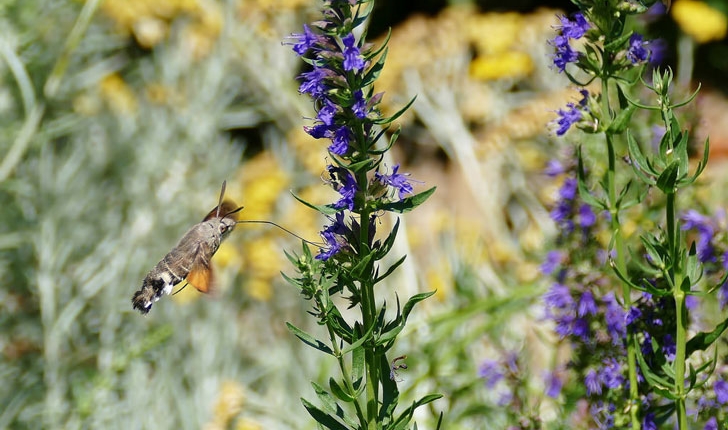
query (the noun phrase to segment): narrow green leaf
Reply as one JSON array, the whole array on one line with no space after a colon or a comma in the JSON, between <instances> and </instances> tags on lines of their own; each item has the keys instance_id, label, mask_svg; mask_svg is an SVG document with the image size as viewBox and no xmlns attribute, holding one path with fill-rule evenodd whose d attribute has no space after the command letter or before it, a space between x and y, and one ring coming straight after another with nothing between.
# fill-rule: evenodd
<instances>
[{"instance_id":1,"label":"narrow green leaf","mask_svg":"<svg viewBox=\"0 0 728 430\"><path fill-rule=\"evenodd\" d=\"M605 45L604 48L605 52L613 53L621 50L626 46L624 46L630 38L634 32L629 31Z\"/></svg>"},{"instance_id":2,"label":"narrow green leaf","mask_svg":"<svg viewBox=\"0 0 728 430\"><path fill-rule=\"evenodd\" d=\"M663 193L668 194L674 194L676 185L679 167L679 161L673 161L659 176L657 180L656 185Z\"/></svg>"},{"instance_id":3,"label":"narrow green leaf","mask_svg":"<svg viewBox=\"0 0 728 430\"><path fill-rule=\"evenodd\" d=\"M649 162L644 155L636 140L631 133L627 132L627 138L628 148L631 160L631 164L634 170L639 173L643 182L653 185L655 182L648 178L645 174L646 173L654 176L656 173Z\"/></svg>"},{"instance_id":4,"label":"narrow green leaf","mask_svg":"<svg viewBox=\"0 0 728 430\"><path fill-rule=\"evenodd\" d=\"M419 302L426 299L435 294L435 291L429 291L431 292L420 293L415 295L411 297L404 306L402 314L403 316L403 324L407 319L414 306Z\"/></svg>"},{"instance_id":5,"label":"narrow green leaf","mask_svg":"<svg viewBox=\"0 0 728 430\"><path fill-rule=\"evenodd\" d=\"M350 403L356 400L356 398L352 396L349 392L336 382L333 378L329 378L329 384L331 391L336 397L345 402Z\"/></svg>"},{"instance_id":6,"label":"narrow green leaf","mask_svg":"<svg viewBox=\"0 0 728 430\"><path fill-rule=\"evenodd\" d=\"M609 125L607 129L607 133L616 134L620 134L626 130L630 123L631 117L637 108L633 105L630 105L626 108L622 109L616 117L612 121Z\"/></svg>"},{"instance_id":7,"label":"narrow green leaf","mask_svg":"<svg viewBox=\"0 0 728 430\"><path fill-rule=\"evenodd\" d=\"M400 201L387 203L386 203L376 208L380 210L400 213L404 213L412 210L426 201L435 191L437 187L432 187L432 188L412 196L406 197Z\"/></svg>"},{"instance_id":8,"label":"narrow green leaf","mask_svg":"<svg viewBox=\"0 0 728 430\"><path fill-rule=\"evenodd\" d=\"M405 260L406 259L406 255L404 255L394 263L388 267L388 268L385 273L380 276L379 276L374 280L374 284L378 283L387 277L396 270L396 268L400 266Z\"/></svg>"},{"instance_id":9,"label":"narrow green leaf","mask_svg":"<svg viewBox=\"0 0 728 430\"><path fill-rule=\"evenodd\" d=\"M361 386L359 385L363 379L365 367L365 351L362 349L355 349L352 353L352 380L354 384L354 388L357 389ZM362 383L361 388L365 387Z\"/></svg>"},{"instance_id":10,"label":"narrow green leaf","mask_svg":"<svg viewBox=\"0 0 728 430\"><path fill-rule=\"evenodd\" d=\"M346 347L347 348L342 349L341 354L346 354L351 351L358 348L365 342L371 339L374 328L374 324L372 324L366 333L360 338L351 344ZM356 336L356 331L354 331L354 336Z\"/></svg>"},{"instance_id":11,"label":"narrow green leaf","mask_svg":"<svg viewBox=\"0 0 728 430\"><path fill-rule=\"evenodd\" d=\"M392 427L393 430L405 430L413 415L415 410L419 407L432 402L438 399L444 397L440 394L430 394L412 403L413 404L403 411L397 419Z\"/></svg>"},{"instance_id":12,"label":"narrow green leaf","mask_svg":"<svg viewBox=\"0 0 728 430\"><path fill-rule=\"evenodd\" d=\"M381 73L383 69L388 53L388 48L385 47L381 55L373 65L371 66L362 79L361 87L365 87L370 85L374 83Z\"/></svg>"},{"instance_id":13,"label":"narrow green leaf","mask_svg":"<svg viewBox=\"0 0 728 430\"><path fill-rule=\"evenodd\" d=\"M398 118L407 111L412 104L413 104L417 97L413 97L407 104L393 115L387 118L381 118L372 122L375 124L384 125L392 122Z\"/></svg>"},{"instance_id":14,"label":"narrow green leaf","mask_svg":"<svg viewBox=\"0 0 728 430\"><path fill-rule=\"evenodd\" d=\"M302 403L312 417L320 424L326 428L330 430L349 430L346 426L340 422L333 416L323 411L309 402L305 399L301 398Z\"/></svg>"},{"instance_id":15,"label":"narrow green leaf","mask_svg":"<svg viewBox=\"0 0 728 430\"><path fill-rule=\"evenodd\" d=\"M315 205L304 200L296 195L295 193L291 192L294 198L306 206L319 212L325 215L334 215L340 211L340 209L334 208L333 204L323 205Z\"/></svg>"},{"instance_id":16,"label":"narrow green leaf","mask_svg":"<svg viewBox=\"0 0 728 430\"><path fill-rule=\"evenodd\" d=\"M356 428L357 426L356 422L352 419L336 401L334 397L324 388L312 381L311 383L323 407L323 411L342 420L351 428Z\"/></svg>"},{"instance_id":17,"label":"narrow green leaf","mask_svg":"<svg viewBox=\"0 0 728 430\"><path fill-rule=\"evenodd\" d=\"M687 342L686 349L686 355L689 357L694 352L700 350L705 350L713 344L722 334L728 327L728 318L719 324L711 332L700 332Z\"/></svg>"},{"instance_id":18,"label":"narrow green leaf","mask_svg":"<svg viewBox=\"0 0 728 430\"><path fill-rule=\"evenodd\" d=\"M334 356L333 351L325 344L321 341L316 339L311 335L291 324L286 321L286 325L289 330L302 341L308 345L318 350L331 355Z\"/></svg>"}]
</instances>

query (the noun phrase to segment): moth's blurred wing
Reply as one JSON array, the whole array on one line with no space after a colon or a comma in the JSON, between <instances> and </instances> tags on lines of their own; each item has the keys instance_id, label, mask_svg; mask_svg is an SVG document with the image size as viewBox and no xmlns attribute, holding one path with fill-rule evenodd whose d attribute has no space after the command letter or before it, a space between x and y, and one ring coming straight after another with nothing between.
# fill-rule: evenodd
<instances>
[{"instance_id":1,"label":"moth's blurred wing","mask_svg":"<svg viewBox=\"0 0 728 430\"><path fill-rule=\"evenodd\" d=\"M208 293L212 291L214 287L214 276L212 267L210 261L205 256L201 249L198 248L191 268L186 280L189 284L202 293Z\"/></svg>"}]
</instances>

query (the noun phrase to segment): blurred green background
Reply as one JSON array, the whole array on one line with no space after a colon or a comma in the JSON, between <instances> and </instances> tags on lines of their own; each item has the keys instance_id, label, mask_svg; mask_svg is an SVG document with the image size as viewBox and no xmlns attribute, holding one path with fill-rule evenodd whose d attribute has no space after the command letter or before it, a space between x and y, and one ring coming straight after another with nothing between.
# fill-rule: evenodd
<instances>
[{"instance_id":1,"label":"blurred green background","mask_svg":"<svg viewBox=\"0 0 728 430\"><path fill-rule=\"evenodd\" d=\"M8 0L0 2L0 351L0 428L93 429L314 429L298 398L314 395L308 380L325 381L335 365L303 345L285 329L285 320L316 333L296 290L283 282L279 272L289 270L282 250L298 250L298 240L265 226L240 225L215 257L218 292L203 297L191 288L158 303L146 318L132 311L130 299L148 271L173 247L182 234L215 206L221 181L228 180L228 196L246 207L240 218L275 221L313 240L325 221L294 200L291 191L314 203L329 203L336 194L321 183L326 147L300 130L315 113L309 99L298 94L295 78L304 66L282 40L318 16L318 2L311 0L120 0L92 1ZM541 373L564 359L548 327L540 320L538 264L553 229L547 209L557 185L545 182L541 170L550 158L566 153L567 143L547 130L554 111L577 96L551 67L549 44L557 14L570 9L569 2L503 2L380 2L372 18L370 39L382 38L392 28L389 56L376 91L385 91L383 108L392 113L417 94L417 103L400 121L402 136L387 165L403 162L402 170L439 191L419 210L405 216L394 258L406 253L408 260L380 293L388 301L437 288L437 294L417 310L394 352L407 356L408 369L399 373L405 399L434 391L446 395L416 416L421 428L432 428L440 410L445 412L444 429L504 428L503 415L477 376L479 362L502 351L525 350L533 377L525 389L542 394ZM728 57L724 39L700 41L679 27L669 12L643 24L668 40L667 64L695 63L695 78L707 84L702 110L718 117L707 126L716 154L725 154L725 134L710 127L725 118L724 86ZM540 403L544 420L557 415L555 403ZM681 42L692 49L687 60L678 55Z\"/></svg>"}]
</instances>

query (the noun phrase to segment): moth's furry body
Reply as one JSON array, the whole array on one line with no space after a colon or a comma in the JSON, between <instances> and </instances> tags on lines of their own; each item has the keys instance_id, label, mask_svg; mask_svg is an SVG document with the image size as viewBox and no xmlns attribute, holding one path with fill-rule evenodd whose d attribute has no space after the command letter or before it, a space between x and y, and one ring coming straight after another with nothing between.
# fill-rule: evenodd
<instances>
[{"instance_id":1,"label":"moth's furry body","mask_svg":"<svg viewBox=\"0 0 728 430\"><path fill-rule=\"evenodd\" d=\"M234 214L243 207L237 208L231 201L224 201L212 210L205 219L188 230L179 242L147 275L143 281L141 289L136 292L132 299L133 308L138 310L143 314L148 313L153 303L157 301L165 294L170 294L173 287L186 279L189 284L202 292L208 292L212 282L212 269L210 261L222 242L235 227L237 220ZM225 188L225 184L223 184L220 197L221 201Z\"/></svg>"}]
</instances>

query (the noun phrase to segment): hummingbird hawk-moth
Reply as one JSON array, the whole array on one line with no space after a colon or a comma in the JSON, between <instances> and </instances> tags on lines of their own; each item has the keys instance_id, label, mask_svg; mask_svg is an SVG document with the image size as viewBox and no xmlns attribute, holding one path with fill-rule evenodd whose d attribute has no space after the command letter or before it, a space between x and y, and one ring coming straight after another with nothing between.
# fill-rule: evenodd
<instances>
[{"instance_id":1,"label":"hummingbird hawk-moth","mask_svg":"<svg viewBox=\"0 0 728 430\"><path fill-rule=\"evenodd\" d=\"M187 231L179 242L147 275L144 279L141 287L133 296L132 300L133 308L139 310L142 314L146 314L150 311L152 304L160 299L162 295L171 293L173 287L184 280L201 292L207 293L211 290L213 283L213 274L210 260L218 249L221 243L230 233L237 223L237 212L244 208L228 200L223 201L226 185L223 181L218 203L201 222L195 225Z\"/></svg>"}]
</instances>

